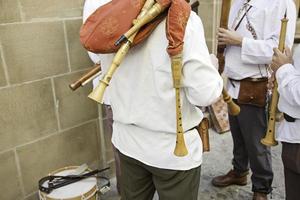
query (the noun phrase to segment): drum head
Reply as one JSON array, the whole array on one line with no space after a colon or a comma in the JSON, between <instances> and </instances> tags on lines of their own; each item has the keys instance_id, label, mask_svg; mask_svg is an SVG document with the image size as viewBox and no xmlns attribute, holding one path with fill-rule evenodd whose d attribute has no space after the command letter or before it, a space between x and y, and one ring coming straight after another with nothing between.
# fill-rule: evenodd
<instances>
[{"instance_id":1,"label":"drum head","mask_svg":"<svg viewBox=\"0 0 300 200\"><path fill-rule=\"evenodd\" d=\"M50 194L46 195L48 199L70 199L83 196L87 196L88 193L93 193L90 191L96 191L97 189L97 179L94 177L90 177L74 183L62 187L57 189L53 190ZM50 175L52 175L64 176L72 174L75 170L76 167L72 168L71 168L60 170L58 170L59 172ZM43 186L47 186L47 182L46 181L43 185Z\"/></svg>"}]
</instances>

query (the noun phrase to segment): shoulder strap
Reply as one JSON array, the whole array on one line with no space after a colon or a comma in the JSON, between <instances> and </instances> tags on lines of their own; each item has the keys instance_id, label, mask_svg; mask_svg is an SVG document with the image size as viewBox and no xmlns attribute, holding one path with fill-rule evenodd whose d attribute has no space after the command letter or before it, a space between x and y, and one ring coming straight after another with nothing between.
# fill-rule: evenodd
<instances>
[{"instance_id":1,"label":"shoulder strap","mask_svg":"<svg viewBox=\"0 0 300 200\"><path fill-rule=\"evenodd\" d=\"M234 29L235 31L239 28L241 23L246 16L247 14L253 6L250 6L246 11L243 16L239 21Z\"/></svg>"}]
</instances>

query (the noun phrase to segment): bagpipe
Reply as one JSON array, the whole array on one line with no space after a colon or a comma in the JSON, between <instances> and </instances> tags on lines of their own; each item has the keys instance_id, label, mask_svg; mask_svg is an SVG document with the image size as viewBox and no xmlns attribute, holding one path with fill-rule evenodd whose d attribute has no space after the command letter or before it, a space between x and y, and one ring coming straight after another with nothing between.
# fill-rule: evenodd
<instances>
[{"instance_id":1,"label":"bagpipe","mask_svg":"<svg viewBox=\"0 0 300 200\"><path fill-rule=\"evenodd\" d=\"M171 60L171 64L173 80L173 85L175 90L176 104L176 143L174 153L177 156L184 156L189 154L185 144L183 127L182 126L182 118L180 97L182 61L183 40L187 23L191 10L190 5L184 0L112 0L112 1L98 8L86 21L82 26L80 32L80 41L87 50L94 53L115 53L112 63L97 86L88 97L101 104L106 87L109 85L114 73L124 59L130 48L141 43L148 37L161 21L167 18L166 23L166 36L169 42L167 50ZM92 78L97 70L92 69L79 80L69 86L75 90L83 83Z\"/></svg>"}]
</instances>

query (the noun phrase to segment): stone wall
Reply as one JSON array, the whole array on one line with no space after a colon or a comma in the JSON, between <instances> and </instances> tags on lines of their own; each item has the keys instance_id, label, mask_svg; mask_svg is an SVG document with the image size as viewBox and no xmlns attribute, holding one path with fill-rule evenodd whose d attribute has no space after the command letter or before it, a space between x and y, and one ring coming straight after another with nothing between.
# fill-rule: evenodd
<instances>
[{"instance_id":1,"label":"stone wall","mask_svg":"<svg viewBox=\"0 0 300 200\"><path fill-rule=\"evenodd\" d=\"M79 77L93 65L79 42L79 30L82 20L82 9L84 0L0 0L0 143L0 200L6 200L37 199L36 193L38 180L49 172L65 166L87 163L93 167L106 165L105 145L101 130L102 120L98 120L101 110L95 103L87 98L92 86L73 92L68 88L68 84Z\"/></svg>"},{"instance_id":2,"label":"stone wall","mask_svg":"<svg viewBox=\"0 0 300 200\"><path fill-rule=\"evenodd\" d=\"M207 45L210 51L211 52L216 53L216 29L219 25L220 13L221 4L221 0L199 0L200 6L199 5L198 13L202 20L204 26L205 34Z\"/></svg>"},{"instance_id":3,"label":"stone wall","mask_svg":"<svg viewBox=\"0 0 300 200\"><path fill-rule=\"evenodd\" d=\"M68 88L68 84L82 75L92 64L79 42L78 33L81 22L82 8L84 0L0 0L0 135L0 200L36 200L37 180L49 172L65 166L86 163L94 167L102 167L108 165L114 167L114 159L109 136L110 129L108 125L109 117L100 106L86 98L91 89L91 85L73 92ZM210 51L216 53L216 29L219 23L221 0L199 0L200 5L198 10L204 24L207 43ZM297 29L300 35L300 23Z\"/></svg>"}]
</instances>

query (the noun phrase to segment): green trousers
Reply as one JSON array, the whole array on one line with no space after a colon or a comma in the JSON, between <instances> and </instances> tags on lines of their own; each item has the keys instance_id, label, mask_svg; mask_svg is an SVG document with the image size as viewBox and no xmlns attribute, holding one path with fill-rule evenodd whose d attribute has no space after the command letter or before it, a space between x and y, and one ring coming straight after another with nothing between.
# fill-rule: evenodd
<instances>
[{"instance_id":1,"label":"green trousers","mask_svg":"<svg viewBox=\"0 0 300 200\"><path fill-rule=\"evenodd\" d=\"M159 200L197 200L200 178L201 166L190 170L183 171L175 170L170 170L157 168L146 165L132 158L126 156L120 153L121 169L121 194L122 200L152 200L152 199L156 190L159 196Z\"/></svg>"}]
</instances>

